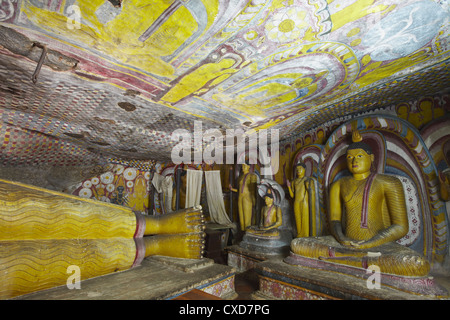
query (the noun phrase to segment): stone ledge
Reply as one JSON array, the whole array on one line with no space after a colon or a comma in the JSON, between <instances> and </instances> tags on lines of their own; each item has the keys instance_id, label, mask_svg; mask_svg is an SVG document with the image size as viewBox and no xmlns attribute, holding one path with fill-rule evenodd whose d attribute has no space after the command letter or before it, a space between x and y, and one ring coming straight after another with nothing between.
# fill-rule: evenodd
<instances>
[{"instance_id":1,"label":"stone ledge","mask_svg":"<svg viewBox=\"0 0 450 320\"><path fill-rule=\"evenodd\" d=\"M148 258L153 260L182 271L188 273L192 273L203 268L214 265L214 261L208 258L196 259L189 259L177 258L162 256L152 256Z\"/></svg>"},{"instance_id":2,"label":"stone ledge","mask_svg":"<svg viewBox=\"0 0 450 320\"><path fill-rule=\"evenodd\" d=\"M254 294L255 298L263 299L264 297L268 299L294 300L301 299L332 299L355 300L434 300L449 299L446 297L441 297L421 295L409 293L385 286L382 286L378 289L372 289L368 288L366 280L349 275L339 273L300 266L292 266L284 262L280 259L273 259L255 264L255 271L258 275L260 283L260 289Z\"/></svg>"}]
</instances>

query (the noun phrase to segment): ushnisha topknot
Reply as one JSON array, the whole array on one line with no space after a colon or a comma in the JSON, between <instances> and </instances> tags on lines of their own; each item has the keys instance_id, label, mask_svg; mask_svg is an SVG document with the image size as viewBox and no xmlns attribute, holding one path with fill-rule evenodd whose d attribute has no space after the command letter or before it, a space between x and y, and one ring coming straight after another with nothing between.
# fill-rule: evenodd
<instances>
[{"instance_id":1,"label":"ushnisha topknot","mask_svg":"<svg viewBox=\"0 0 450 320\"><path fill-rule=\"evenodd\" d=\"M273 199L274 197L272 193L272 190L270 189L268 189L264 197L268 197Z\"/></svg>"},{"instance_id":2,"label":"ushnisha topknot","mask_svg":"<svg viewBox=\"0 0 450 320\"><path fill-rule=\"evenodd\" d=\"M296 169L298 166L301 166L306 169L306 165L304 163L300 162L298 162L295 166Z\"/></svg>"},{"instance_id":3,"label":"ushnisha topknot","mask_svg":"<svg viewBox=\"0 0 450 320\"><path fill-rule=\"evenodd\" d=\"M364 150L366 153L370 155L373 154L373 151L371 147L366 143L364 143L362 137L357 129L352 132L352 141L353 143L348 146L347 150L360 149Z\"/></svg>"}]
</instances>

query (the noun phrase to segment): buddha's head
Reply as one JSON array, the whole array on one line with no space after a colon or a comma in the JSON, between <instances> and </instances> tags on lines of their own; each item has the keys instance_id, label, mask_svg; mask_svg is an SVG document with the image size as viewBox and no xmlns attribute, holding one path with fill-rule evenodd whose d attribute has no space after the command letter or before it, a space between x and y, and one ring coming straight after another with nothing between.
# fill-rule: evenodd
<instances>
[{"instance_id":1,"label":"buddha's head","mask_svg":"<svg viewBox=\"0 0 450 320\"><path fill-rule=\"evenodd\" d=\"M248 173L250 168L250 166L248 162L246 162L242 164L242 169L243 173Z\"/></svg>"},{"instance_id":2,"label":"buddha's head","mask_svg":"<svg viewBox=\"0 0 450 320\"><path fill-rule=\"evenodd\" d=\"M300 178L304 176L306 171L306 167L303 163L299 163L296 165L296 169L297 177L299 177Z\"/></svg>"},{"instance_id":3,"label":"buddha's head","mask_svg":"<svg viewBox=\"0 0 450 320\"><path fill-rule=\"evenodd\" d=\"M374 155L370 146L365 143L361 142L357 142L350 145L347 150L346 155L347 164L349 171L353 174L362 174L370 172L372 164L374 160Z\"/></svg>"},{"instance_id":4,"label":"buddha's head","mask_svg":"<svg viewBox=\"0 0 450 320\"><path fill-rule=\"evenodd\" d=\"M266 194L264 200L265 198L265 202L266 206L270 206L272 205L274 200L273 199L273 195L271 194Z\"/></svg>"}]
</instances>

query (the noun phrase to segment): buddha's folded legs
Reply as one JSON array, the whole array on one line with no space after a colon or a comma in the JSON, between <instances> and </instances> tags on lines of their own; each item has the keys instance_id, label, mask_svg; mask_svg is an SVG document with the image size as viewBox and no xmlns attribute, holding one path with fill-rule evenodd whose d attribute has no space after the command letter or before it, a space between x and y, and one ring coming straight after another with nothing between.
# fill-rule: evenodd
<instances>
[{"instance_id":1,"label":"buddha's folded legs","mask_svg":"<svg viewBox=\"0 0 450 320\"><path fill-rule=\"evenodd\" d=\"M417 252L394 242L389 243L367 250L360 250L347 247L340 244L331 236L320 237L296 238L291 243L291 249L294 254L301 256L335 263L350 266L362 268L366 268L371 265L375 265L380 268L380 272L394 275L419 277L427 275L430 269L430 265L426 258Z\"/></svg>"}]
</instances>

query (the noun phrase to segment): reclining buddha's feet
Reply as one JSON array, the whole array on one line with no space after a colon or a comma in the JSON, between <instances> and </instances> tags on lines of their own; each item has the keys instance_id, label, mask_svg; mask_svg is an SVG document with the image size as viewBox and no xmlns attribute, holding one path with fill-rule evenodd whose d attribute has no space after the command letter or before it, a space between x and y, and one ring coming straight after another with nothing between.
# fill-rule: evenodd
<instances>
[{"instance_id":1,"label":"reclining buddha's feet","mask_svg":"<svg viewBox=\"0 0 450 320\"><path fill-rule=\"evenodd\" d=\"M145 255L146 257L154 255L169 256L178 258L201 259L203 255L205 246L205 232L198 232L196 233L177 234L163 235L159 235L144 237L145 249Z\"/></svg>"},{"instance_id":2,"label":"reclining buddha's feet","mask_svg":"<svg viewBox=\"0 0 450 320\"><path fill-rule=\"evenodd\" d=\"M145 216L146 224L145 235L166 234L173 234L192 233L203 232L205 229L205 221L202 212L202 206L197 206L191 208L178 210L178 211L158 216Z\"/></svg>"}]
</instances>

